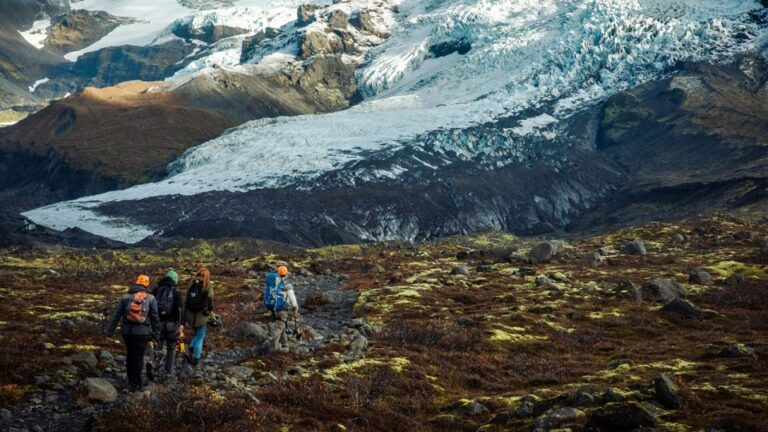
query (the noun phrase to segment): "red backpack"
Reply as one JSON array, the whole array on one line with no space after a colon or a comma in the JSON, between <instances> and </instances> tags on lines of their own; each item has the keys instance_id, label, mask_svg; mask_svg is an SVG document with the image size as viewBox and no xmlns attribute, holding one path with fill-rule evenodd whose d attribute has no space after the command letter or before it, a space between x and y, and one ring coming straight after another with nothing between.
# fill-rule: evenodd
<instances>
[{"instance_id":1,"label":"red backpack","mask_svg":"<svg viewBox=\"0 0 768 432\"><path fill-rule=\"evenodd\" d=\"M147 321L149 310L149 304L148 293L145 291L137 291L132 298L126 316L126 320L132 323L143 324Z\"/></svg>"}]
</instances>

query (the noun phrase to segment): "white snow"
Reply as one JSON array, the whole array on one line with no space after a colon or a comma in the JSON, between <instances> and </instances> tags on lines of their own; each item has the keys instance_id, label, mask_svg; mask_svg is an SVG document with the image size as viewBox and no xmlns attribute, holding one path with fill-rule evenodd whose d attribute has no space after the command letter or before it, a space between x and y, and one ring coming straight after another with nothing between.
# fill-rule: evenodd
<instances>
[{"instance_id":1,"label":"white snow","mask_svg":"<svg viewBox=\"0 0 768 432\"><path fill-rule=\"evenodd\" d=\"M68 60L74 61L83 54L107 47L123 45L136 45L143 46L166 40L173 24L177 22L190 22L199 27L208 23L242 28L255 31L268 26L280 26L294 19L296 8L303 2L299 0L235 0L232 6L200 11L185 7L176 0L84 0L74 5L79 9L98 11L105 11L115 16L137 18L137 22L120 26L99 41L83 49L64 55ZM330 0L322 0L319 4L330 3Z\"/></svg>"},{"instance_id":2,"label":"white snow","mask_svg":"<svg viewBox=\"0 0 768 432\"><path fill-rule=\"evenodd\" d=\"M244 190L289 185L308 180L366 157L371 152L390 150L407 145L421 145L420 135L433 131L459 129L513 115L523 118L509 132L520 137L536 134L555 139L550 127L579 109L616 92L664 75L677 60L724 59L753 46L734 36L741 31L762 32L746 15L759 4L751 0L415 0L402 3L389 28L390 39L368 53L369 63L358 74L367 101L341 113L252 121L188 152L171 165L173 174L162 181L33 210L25 215L37 223L56 228L73 226L134 242L149 228L127 233L124 227L109 230L110 222L90 211L100 203L174 194L191 195L210 190ZM433 44L467 37L474 45L467 55L452 54L441 58L430 58L429 47ZM381 178L400 174L381 172Z\"/></svg>"},{"instance_id":3,"label":"white snow","mask_svg":"<svg viewBox=\"0 0 768 432\"><path fill-rule=\"evenodd\" d=\"M34 93L38 87L38 86L48 82L50 79L46 77L35 81L30 87L29 85L28 89L30 93Z\"/></svg>"},{"instance_id":4,"label":"white snow","mask_svg":"<svg viewBox=\"0 0 768 432\"><path fill-rule=\"evenodd\" d=\"M23 38L33 46L38 49L40 49L44 47L43 41L48 37L48 30L51 25L51 20L47 18L42 20L38 20L33 23L31 28L25 31L19 31Z\"/></svg>"}]
</instances>

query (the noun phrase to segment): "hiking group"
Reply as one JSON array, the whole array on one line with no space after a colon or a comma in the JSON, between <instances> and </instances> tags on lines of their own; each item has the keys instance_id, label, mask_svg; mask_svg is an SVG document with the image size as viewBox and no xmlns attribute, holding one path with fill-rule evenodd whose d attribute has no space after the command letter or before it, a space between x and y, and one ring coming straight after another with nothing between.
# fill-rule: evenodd
<instances>
[{"instance_id":1,"label":"hiking group","mask_svg":"<svg viewBox=\"0 0 768 432\"><path fill-rule=\"evenodd\" d=\"M171 377L175 368L177 353L181 353L188 364L193 367L197 366L201 358L208 328L221 326L221 318L214 313L214 294L211 284L211 274L207 268L199 268L184 296L178 287L179 274L171 269L150 291L150 278L145 275L138 276L134 284L117 304L105 335L111 339L119 324L126 349L126 367L129 390L138 391L144 388L143 376L145 368L147 377L150 381L155 381L154 359L164 357L163 372L165 377ZM265 287L263 292L264 304L272 316L271 347L274 351L287 352L289 319L299 317L299 310L293 286L288 279L288 268L282 264L275 272L267 273ZM192 334L188 350L185 343L185 329L189 329ZM145 363L147 353L151 361Z\"/></svg>"}]
</instances>

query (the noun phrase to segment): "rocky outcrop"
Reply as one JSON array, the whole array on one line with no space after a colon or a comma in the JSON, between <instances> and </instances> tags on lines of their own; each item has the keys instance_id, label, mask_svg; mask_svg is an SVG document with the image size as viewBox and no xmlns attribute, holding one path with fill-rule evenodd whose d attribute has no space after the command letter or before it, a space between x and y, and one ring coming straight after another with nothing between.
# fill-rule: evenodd
<instances>
[{"instance_id":1,"label":"rocky outcrop","mask_svg":"<svg viewBox=\"0 0 768 432\"><path fill-rule=\"evenodd\" d=\"M236 27L232 27L224 25L217 25L209 23L201 27L195 27L190 23L183 23L176 26L172 31L173 34L186 40L198 40L210 44L217 42L223 39L246 33L246 29Z\"/></svg>"},{"instance_id":2,"label":"rocky outcrop","mask_svg":"<svg viewBox=\"0 0 768 432\"><path fill-rule=\"evenodd\" d=\"M144 182L163 174L166 165L188 148L214 137L234 124L215 113L185 106L171 93L148 94L148 89L165 85L161 83L129 83L114 88L100 89L89 88L77 95L54 103L15 125L4 129L0 141L0 182L3 197L17 196L18 200L13 201L22 209L58 200L106 191L120 186Z\"/></svg>"},{"instance_id":3,"label":"rocky outcrop","mask_svg":"<svg viewBox=\"0 0 768 432\"><path fill-rule=\"evenodd\" d=\"M61 55L84 48L93 44L119 26L133 22L133 18L116 17L105 12L101 11L74 10L62 15L56 16L52 21L47 38L43 42L46 50L56 54Z\"/></svg>"},{"instance_id":4,"label":"rocky outcrop","mask_svg":"<svg viewBox=\"0 0 768 432\"><path fill-rule=\"evenodd\" d=\"M269 27L259 31L253 35L247 37L243 40L240 61L244 64L254 56L257 46L264 41L270 39L274 38L280 34L280 30Z\"/></svg>"}]
</instances>

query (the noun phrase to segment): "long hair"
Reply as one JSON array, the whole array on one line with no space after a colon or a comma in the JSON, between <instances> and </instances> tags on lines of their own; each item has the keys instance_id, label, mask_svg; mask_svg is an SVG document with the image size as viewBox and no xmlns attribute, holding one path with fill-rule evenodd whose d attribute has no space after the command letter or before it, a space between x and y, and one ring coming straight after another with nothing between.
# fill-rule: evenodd
<instances>
[{"instance_id":1,"label":"long hair","mask_svg":"<svg viewBox=\"0 0 768 432\"><path fill-rule=\"evenodd\" d=\"M203 292L207 292L209 288L211 275L209 270L205 267L201 267L198 271L192 283L193 285L197 283L202 283L202 288L201 286Z\"/></svg>"}]
</instances>

